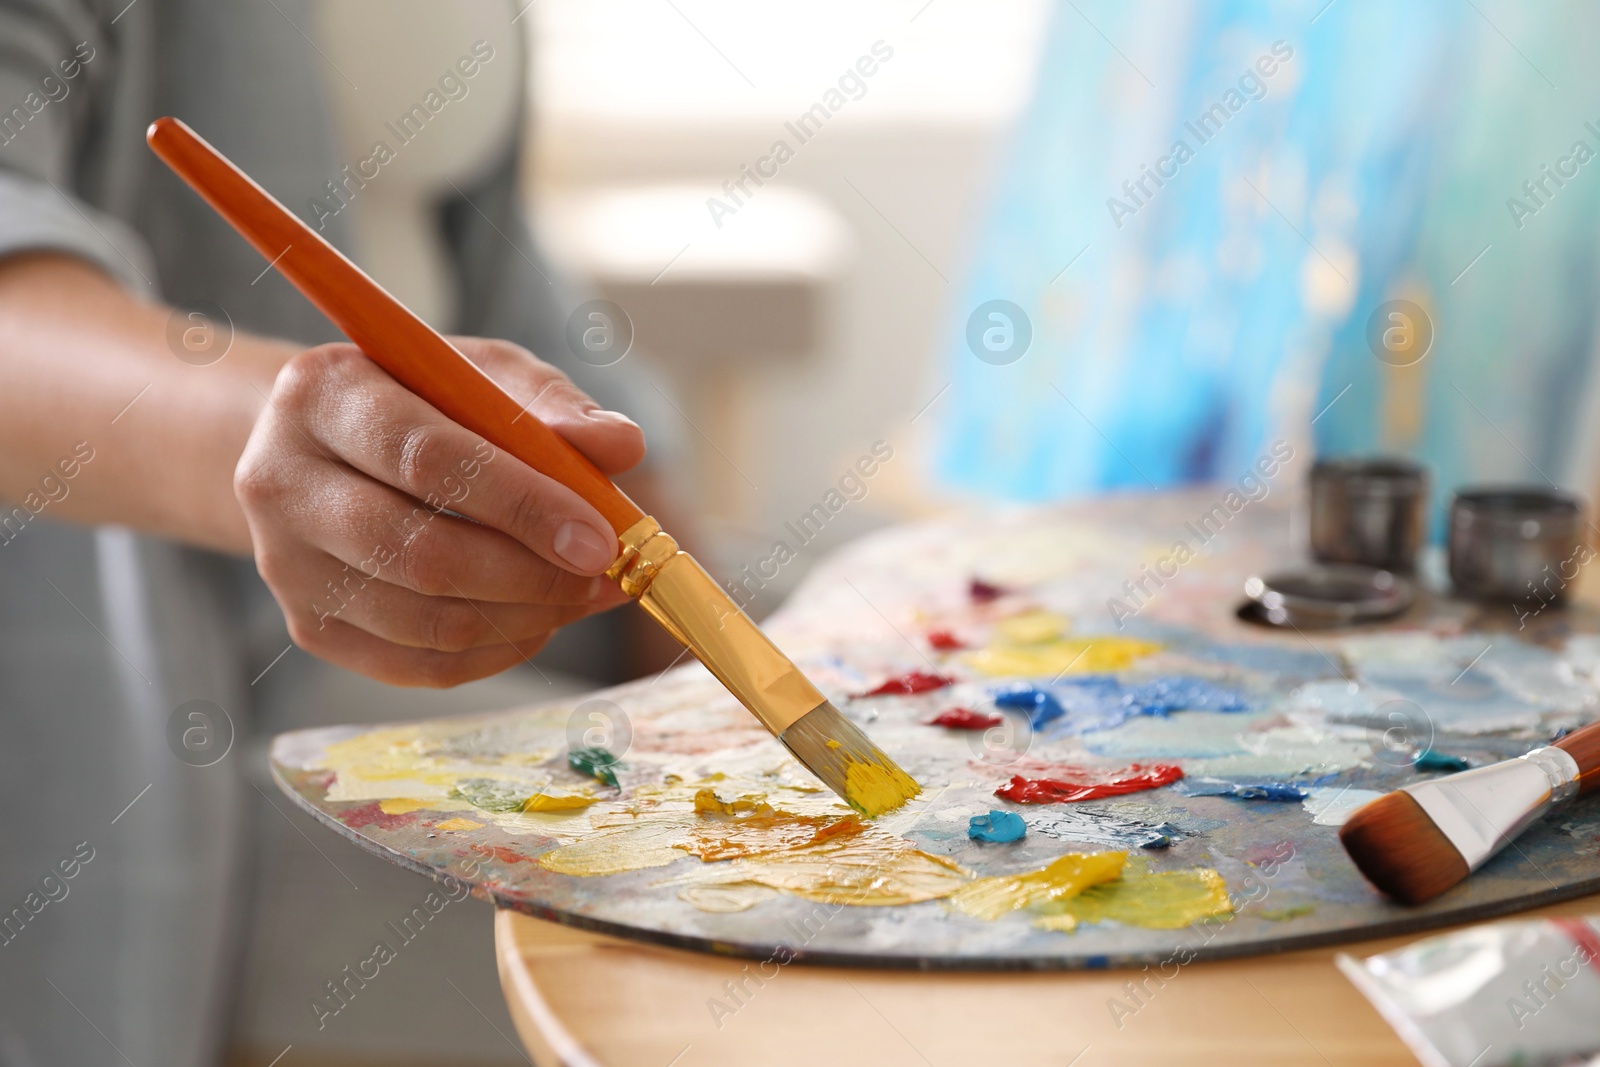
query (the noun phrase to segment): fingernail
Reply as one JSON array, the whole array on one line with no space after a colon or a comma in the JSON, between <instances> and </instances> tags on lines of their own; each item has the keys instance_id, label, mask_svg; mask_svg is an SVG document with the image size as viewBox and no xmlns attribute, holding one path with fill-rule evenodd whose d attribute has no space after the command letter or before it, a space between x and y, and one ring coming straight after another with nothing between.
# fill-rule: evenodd
<instances>
[{"instance_id":1,"label":"fingernail","mask_svg":"<svg viewBox=\"0 0 1600 1067\"><path fill-rule=\"evenodd\" d=\"M635 422L622 413L606 409L596 409L586 412L586 417L592 420L617 424L638 428Z\"/></svg>"},{"instance_id":2,"label":"fingernail","mask_svg":"<svg viewBox=\"0 0 1600 1067\"><path fill-rule=\"evenodd\" d=\"M553 549L560 558L580 572L590 572L602 570L610 564L616 553L615 538L603 535L588 524L577 521L570 521L561 526L556 533L553 542Z\"/></svg>"}]
</instances>

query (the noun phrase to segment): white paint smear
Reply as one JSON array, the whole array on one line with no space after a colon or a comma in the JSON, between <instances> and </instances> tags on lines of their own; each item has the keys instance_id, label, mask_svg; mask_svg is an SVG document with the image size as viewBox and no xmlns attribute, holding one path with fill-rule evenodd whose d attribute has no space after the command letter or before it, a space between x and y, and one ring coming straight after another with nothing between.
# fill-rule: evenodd
<instances>
[{"instance_id":1,"label":"white paint smear","mask_svg":"<svg viewBox=\"0 0 1600 1067\"><path fill-rule=\"evenodd\" d=\"M1318 825L1341 826L1355 811L1384 794L1378 791L1345 787L1330 786L1314 788L1302 803L1306 811L1313 816L1313 822Z\"/></svg>"}]
</instances>

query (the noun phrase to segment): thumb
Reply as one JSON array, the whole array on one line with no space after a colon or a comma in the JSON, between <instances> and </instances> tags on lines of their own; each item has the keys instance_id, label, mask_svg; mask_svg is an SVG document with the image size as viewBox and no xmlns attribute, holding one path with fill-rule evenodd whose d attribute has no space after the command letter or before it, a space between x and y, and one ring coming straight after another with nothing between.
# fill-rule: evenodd
<instances>
[{"instance_id":1,"label":"thumb","mask_svg":"<svg viewBox=\"0 0 1600 1067\"><path fill-rule=\"evenodd\" d=\"M562 375L529 406L530 413L552 428L609 476L634 468L644 457L646 448L643 432L637 424L621 413L602 408Z\"/></svg>"},{"instance_id":2,"label":"thumb","mask_svg":"<svg viewBox=\"0 0 1600 1067\"><path fill-rule=\"evenodd\" d=\"M535 357L524 348L502 341L460 337L452 339L464 354L524 406L527 412L557 432L606 474L614 475L632 468L643 459L646 449L643 432L633 421L620 413L604 409L574 384L561 370Z\"/></svg>"}]
</instances>

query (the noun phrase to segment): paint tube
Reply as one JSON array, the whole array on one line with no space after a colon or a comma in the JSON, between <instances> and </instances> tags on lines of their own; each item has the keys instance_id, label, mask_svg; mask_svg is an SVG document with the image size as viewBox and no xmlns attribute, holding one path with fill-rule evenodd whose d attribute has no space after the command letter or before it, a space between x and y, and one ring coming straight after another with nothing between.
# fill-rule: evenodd
<instances>
[{"instance_id":1,"label":"paint tube","mask_svg":"<svg viewBox=\"0 0 1600 1067\"><path fill-rule=\"evenodd\" d=\"M1419 941L1397 950L1359 960L1342 953L1336 963L1427 1067L1537 1067L1570 1063L1600 1051L1600 922L1597 916L1518 921L1472 927Z\"/></svg>"}]
</instances>

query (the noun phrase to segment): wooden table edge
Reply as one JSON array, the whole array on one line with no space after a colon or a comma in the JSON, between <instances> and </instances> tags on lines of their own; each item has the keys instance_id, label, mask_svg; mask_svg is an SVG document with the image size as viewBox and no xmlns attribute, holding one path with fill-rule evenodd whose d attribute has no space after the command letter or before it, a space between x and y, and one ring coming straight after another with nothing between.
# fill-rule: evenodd
<instances>
[{"instance_id":1,"label":"wooden table edge","mask_svg":"<svg viewBox=\"0 0 1600 1067\"><path fill-rule=\"evenodd\" d=\"M685 971L719 967L731 978L738 977L750 961L635 941L575 929L502 908L495 915L496 956L503 990L518 1033L539 1067L554 1063L567 1067L601 1067L605 1062L586 1043L581 1028L572 1028L551 1005L536 973L539 961L559 954L598 953L621 949L618 959L642 953L669 966L685 964ZM1319 961L1327 973L1317 981L1339 984L1340 992L1352 989L1332 961L1339 952L1363 957L1444 932L1478 924L1466 923L1426 933L1211 962L1194 962L1185 968L1199 973L1234 974L1249 980L1252 970L1261 974L1298 963ZM870 990L877 982L904 981L909 972L935 995L947 989L953 998L980 983L1026 972L926 972L797 964L811 974L834 975ZM1499 921L1547 916L1600 914L1600 893L1505 917ZM1368 1016L1358 1021L1364 1026L1381 1027L1400 1063L1414 1062L1400 1040L1371 1006L1361 999ZM1117 972L1074 972L1034 975L1039 981L1055 977L1067 984ZM664 1048L661 1063L666 1063L678 1050ZM1251 1053L1250 1045L1234 1050L1241 1056ZM834 1056L833 1062L843 1067L852 1062Z\"/></svg>"}]
</instances>

